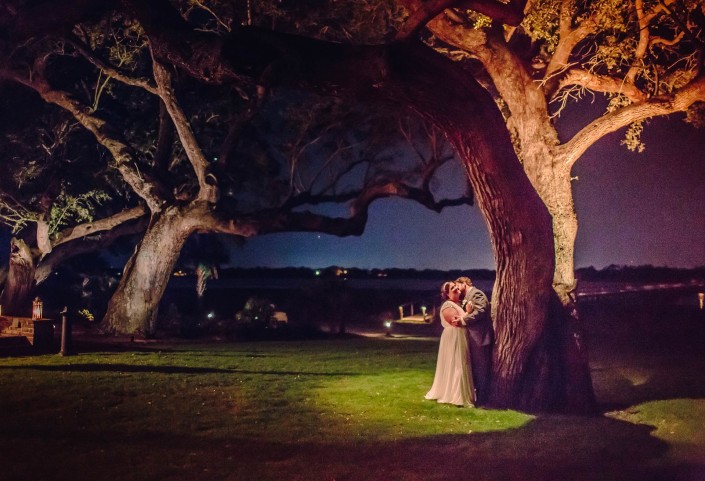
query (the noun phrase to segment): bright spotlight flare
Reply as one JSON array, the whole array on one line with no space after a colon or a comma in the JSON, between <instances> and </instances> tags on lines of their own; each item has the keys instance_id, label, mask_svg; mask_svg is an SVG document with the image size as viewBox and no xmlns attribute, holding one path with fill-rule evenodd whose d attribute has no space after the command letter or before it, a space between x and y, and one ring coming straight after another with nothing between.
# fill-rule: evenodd
<instances>
[{"instance_id":1,"label":"bright spotlight flare","mask_svg":"<svg viewBox=\"0 0 705 481\"><path fill-rule=\"evenodd\" d=\"M391 332L392 325L392 321L390 320L386 320L385 322L384 320L385 333L385 337L392 337Z\"/></svg>"}]
</instances>

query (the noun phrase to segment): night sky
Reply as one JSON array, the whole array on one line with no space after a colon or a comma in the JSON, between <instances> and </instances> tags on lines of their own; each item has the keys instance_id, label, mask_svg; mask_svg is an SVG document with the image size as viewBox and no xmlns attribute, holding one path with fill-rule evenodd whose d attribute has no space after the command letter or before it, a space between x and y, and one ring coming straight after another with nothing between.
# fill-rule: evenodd
<instances>
[{"instance_id":1,"label":"night sky","mask_svg":"<svg viewBox=\"0 0 705 481\"><path fill-rule=\"evenodd\" d=\"M576 267L603 268L611 264L692 267L705 266L705 134L675 119L653 119L645 129L644 138L647 148L643 154L632 153L619 144L623 134L616 133L602 139L577 162L573 172L579 179L574 182L574 196L580 225L576 248ZM463 269L495 269L486 226L478 208L473 206L449 208L439 215L407 200L388 199L375 202L371 208L368 226L361 237L340 238L323 234L297 233L275 234L248 239L245 246L232 249L230 262L233 266L252 267L284 267L288 266L325 267L333 265L364 268ZM566 136L588 120L590 111L575 109L561 117L559 127ZM447 174L443 185L450 191L458 191L460 173L456 171ZM0 261L6 262L8 249L2 249ZM3 246L7 237L7 230L2 228Z\"/></svg>"},{"instance_id":2,"label":"night sky","mask_svg":"<svg viewBox=\"0 0 705 481\"><path fill-rule=\"evenodd\" d=\"M594 267L600 269L610 265L692 267L705 266L705 132L695 129L674 118L654 119L645 128L643 137L647 150L641 154L634 153L619 145L624 135L621 131L607 136L590 149L575 165L573 175L578 177L573 186L579 230L576 246L576 267ZM368 225L363 236L356 238L339 238L327 235L307 234L276 234L248 240L245 247L233 250L230 261L233 265L247 267L280 267L291 266L324 267L332 265L366 268L463 269L494 269L495 265L486 226L478 208L467 206L447 209L439 215L409 201L391 199L373 203ZM575 108L561 117L559 128L566 135L572 135L573 131L588 120L591 112L584 108Z\"/></svg>"}]
</instances>

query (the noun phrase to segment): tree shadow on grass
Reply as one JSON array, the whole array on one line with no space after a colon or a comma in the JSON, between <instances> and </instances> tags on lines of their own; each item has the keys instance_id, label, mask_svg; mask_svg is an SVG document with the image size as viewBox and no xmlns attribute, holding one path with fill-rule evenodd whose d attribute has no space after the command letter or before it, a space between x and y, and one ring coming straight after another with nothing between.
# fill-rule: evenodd
<instances>
[{"instance_id":1,"label":"tree shadow on grass","mask_svg":"<svg viewBox=\"0 0 705 481\"><path fill-rule=\"evenodd\" d=\"M164 366L148 365L88 363L84 364L50 365L32 365L19 367L15 366L0 366L0 370L27 370L57 372L104 372L137 373L185 374L240 374L286 376L311 377L334 377L359 375L359 373L345 372L318 372L275 370L256 370L194 367L186 366Z\"/></svg>"},{"instance_id":2,"label":"tree shadow on grass","mask_svg":"<svg viewBox=\"0 0 705 481\"><path fill-rule=\"evenodd\" d=\"M128 340L119 340L106 337L104 338L95 338L88 340L78 339L74 339L69 350L69 355L86 354L104 352L108 353L135 352L145 353L156 352L160 352L164 353L177 351L173 347L173 343L147 344L139 342L131 342ZM0 358L5 357L32 357L40 355L53 354L58 354L60 350L59 340L54 339L54 343L50 348L42 350L36 348L28 342L22 343L16 343L4 345L0 343Z\"/></svg>"},{"instance_id":3,"label":"tree shadow on grass","mask_svg":"<svg viewBox=\"0 0 705 481\"><path fill-rule=\"evenodd\" d=\"M85 364L53 365L34 365L18 367L16 366L0 366L0 370L27 370L57 372L110 372L133 373L152 373L175 374L220 374L234 372L228 369L206 368L183 366L164 366L142 365L120 364L108 364L89 363Z\"/></svg>"},{"instance_id":4,"label":"tree shadow on grass","mask_svg":"<svg viewBox=\"0 0 705 481\"><path fill-rule=\"evenodd\" d=\"M705 312L698 309L694 304L695 294L689 291L682 293L664 291L643 293L594 300L581 304L581 316L585 322L592 369L593 385L602 408L606 411L618 409L650 401L686 398L705 398L705 378L701 375L705 370L705 357L702 352L705 341Z\"/></svg>"},{"instance_id":5,"label":"tree shadow on grass","mask_svg":"<svg viewBox=\"0 0 705 481\"><path fill-rule=\"evenodd\" d=\"M24 441L13 447L13 459L3 467L4 473L17 481L47 479L58 481L132 479L202 480L211 479L235 481L265 480L346 480L501 481L693 481L704 479L705 465L673 465L663 459L668 445L650 435L652 428L605 418L580 418L551 416L538 418L518 429L499 432L436 436L389 441L369 440L363 438L337 440L333 442L301 442L285 443L263 440L267 433L256 439L233 436L216 436L153 432L127 434L97 430L58 432L36 427L23 432ZM42 452L45 463L21 463L38 451ZM7 450L10 446L3 446L0 436L0 449Z\"/></svg>"},{"instance_id":6,"label":"tree shadow on grass","mask_svg":"<svg viewBox=\"0 0 705 481\"><path fill-rule=\"evenodd\" d=\"M701 375L705 370L705 361L701 359L691 359L690 362L682 361L677 366L670 363L668 359L653 356L650 363L640 363L636 362L630 365L615 365L596 368L592 370L593 382L601 408L603 412L625 409L630 406L653 401L669 400L687 398L694 399L705 398L705 378Z\"/></svg>"}]
</instances>

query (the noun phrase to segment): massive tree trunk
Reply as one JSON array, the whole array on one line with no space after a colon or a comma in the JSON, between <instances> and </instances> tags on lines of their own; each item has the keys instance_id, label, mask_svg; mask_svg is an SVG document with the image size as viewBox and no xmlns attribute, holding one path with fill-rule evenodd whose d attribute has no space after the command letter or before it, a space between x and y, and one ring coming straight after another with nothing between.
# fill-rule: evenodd
<instances>
[{"instance_id":1,"label":"massive tree trunk","mask_svg":"<svg viewBox=\"0 0 705 481\"><path fill-rule=\"evenodd\" d=\"M35 268L30 249L25 242L19 239L13 238L10 243L11 253L10 253L8 273L2 293L0 295L0 304L2 307L2 313L7 315L28 316L31 312L32 308L31 301L32 290L34 286L34 272Z\"/></svg>"},{"instance_id":2,"label":"massive tree trunk","mask_svg":"<svg viewBox=\"0 0 705 481\"><path fill-rule=\"evenodd\" d=\"M491 97L467 74L433 52L420 46L410 47L394 51L393 72L396 87L413 107L431 119L444 130L455 147L465 166L480 208L487 222L497 264L497 277L493 292L492 314L497 340L494 354L493 383L490 405L533 411L562 409L566 407L568 379L568 371L564 369L565 353L561 340L565 334L561 323L556 319L555 298L552 290L554 249L550 215L518 161L503 120Z\"/></svg>"},{"instance_id":3,"label":"massive tree trunk","mask_svg":"<svg viewBox=\"0 0 705 481\"><path fill-rule=\"evenodd\" d=\"M137 245L133 254L125 266L120 283L110 300L106 314L101 325L102 329L112 334L137 334L149 337L154 334L158 306L185 241L195 228L193 207L169 206L153 215L143 238Z\"/></svg>"},{"instance_id":4,"label":"massive tree trunk","mask_svg":"<svg viewBox=\"0 0 705 481\"><path fill-rule=\"evenodd\" d=\"M509 50L502 36L494 32L468 31L437 18L432 23L432 30L449 43L461 46L474 54L486 68L507 108L505 121L514 141L514 148L520 158L524 171L551 215L554 249L555 270L553 275L554 301L552 305L552 323L548 330L554 332L553 340L546 340L559 351L555 353L561 361L555 366L561 370L563 399L558 403L575 412L593 412L596 405L592 386L586 349L582 340L582 325L579 320L575 292L577 286L574 271L574 248L578 225L573 203L571 187L571 165L561 150L558 134L551 122L545 96L540 85L529 75L520 59Z\"/></svg>"}]
</instances>

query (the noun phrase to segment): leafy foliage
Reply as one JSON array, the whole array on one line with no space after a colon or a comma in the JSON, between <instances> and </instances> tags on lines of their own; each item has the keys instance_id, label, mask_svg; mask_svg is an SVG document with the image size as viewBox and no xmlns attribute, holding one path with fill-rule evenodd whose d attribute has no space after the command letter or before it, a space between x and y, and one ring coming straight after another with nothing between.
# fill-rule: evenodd
<instances>
[{"instance_id":1,"label":"leafy foliage","mask_svg":"<svg viewBox=\"0 0 705 481\"><path fill-rule=\"evenodd\" d=\"M643 130L644 122L635 122L630 125L627 129L624 140L621 141L621 144L624 145L631 151L639 152L640 153L644 151L646 146L641 140L641 134Z\"/></svg>"},{"instance_id":2,"label":"leafy foliage","mask_svg":"<svg viewBox=\"0 0 705 481\"><path fill-rule=\"evenodd\" d=\"M526 34L535 42L544 43L548 52L553 52L558 42L558 26L560 7L560 0L547 0L539 2L533 2L522 23L523 28Z\"/></svg>"},{"instance_id":3,"label":"leafy foliage","mask_svg":"<svg viewBox=\"0 0 705 481\"><path fill-rule=\"evenodd\" d=\"M695 104L692 108L688 110L685 119L686 122L692 125L697 128L705 128L705 103L700 102Z\"/></svg>"},{"instance_id":4,"label":"leafy foliage","mask_svg":"<svg viewBox=\"0 0 705 481\"><path fill-rule=\"evenodd\" d=\"M110 197L106 192L97 190L91 190L76 196L62 192L55 200L51 207L49 219L50 232L55 232L62 227L74 223L79 223L93 220L98 205L110 199Z\"/></svg>"},{"instance_id":5,"label":"leafy foliage","mask_svg":"<svg viewBox=\"0 0 705 481\"><path fill-rule=\"evenodd\" d=\"M705 43L705 12L701 1L661 2L654 0L643 1L643 10L638 10L637 3L618 0L578 1L568 3L557 0L532 2L521 26L520 35L526 35L532 42L531 52L544 57L544 66L565 36L582 28L583 38L572 50L564 69L582 68L597 76L627 85L632 84L648 97L671 93L691 82L702 67L701 60ZM581 99L587 91L600 92L600 88L595 85L566 84L554 96L559 112L569 99ZM627 130L626 137L622 143L631 149L644 150L640 138L642 128L638 122ZM611 101L606 112L613 112L634 102L633 98L608 90ZM561 32L559 23L562 8L568 8L571 20L570 31ZM688 114L688 120L698 118L698 108L694 107Z\"/></svg>"},{"instance_id":6,"label":"leafy foliage","mask_svg":"<svg viewBox=\"0 0 705 481\"><path fill-rule=\"evenodd\" d=\"M4 167L10 175L0 178L0 220L16 233L33 223L44 219L50 224L50 234L69 224L92 220L98 206L113 198L115 190L108 185L96 182L96 177L110 176L99 163L94 162L95 151L85 144L85 134L78 129L76 123L60 112L50 111L37 105L36 117L28 118L7 127L2 136ZM113 175L111 181L116 185L120 184ZM22 98L16 100L24 103Z\"/></svg>"}]
</instances>

